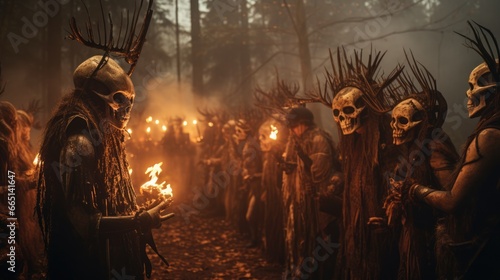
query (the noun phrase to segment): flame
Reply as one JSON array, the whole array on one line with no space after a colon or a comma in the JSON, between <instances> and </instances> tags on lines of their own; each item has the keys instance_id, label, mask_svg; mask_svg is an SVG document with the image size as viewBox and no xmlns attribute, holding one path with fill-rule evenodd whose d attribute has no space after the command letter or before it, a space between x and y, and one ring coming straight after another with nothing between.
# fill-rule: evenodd
<instances>
[{"instance_id":1,"label":"flame","mask_svg":"<svg viewBox=\"0 0 500 280\"><path fill-rule=\"evenodd\" d=\"M155 119L155 124L158 125L160 121L157 119L156 121Z\"/></svg>"},{"instance_id":2,"label":"flame","mask_svg":"<svg viewBox=\"0 0 500 280\"><path fill-rule=\"evenodd\" d=\"M166 197L168 196L172 197L173 195L172 189L170 184L168 184L167 183L166 188L160 190L160 194Z\"/></svg>"},{"instance_id":3,"label":"flame","mask_svg":"<svg viewBox=\"0 0 500 280\"><path fill-rule=\"evenodd\" d=\"M270 132L269 138L274 139L272 140L276 140L277 139L277 135L279 131L278 130L276 126L272 125L270 125L271 129L271 134Z\"/></svg>"},{"instance_id":4,"label":"flame","mask_svg":"<svg viewBox=\"0 0 500 280\"><path fill-rule=\"evenodd\" d=\"M128 168L128 172L130 176L131 175L133 171L133 169L132 168Z\"/></svg>"},{"instance_id":5,"label":"flame","mask_svg":"<svg viewBox=\"0 0 500 280\"><path fill-rule=\"evenodd\" d=\"M33 162L34 165L38 165L40 157L40 155L41 154L37 153L33 161Z\"/></svg>"},{"instance_id":6,"label":"flame","mask_svg":"<svg viewBox=\"0 0 500 280\"><path fill-rule=\"evenodd\" d=\"M187 126L187 121L183 121L183 126Z\"/></svg>"},{"instance_id":7,"label":"flame","mask_svg":"<svg viewBox=\"0 0 500 280\"><path fill-rule=\"evenodd\" d=\"M129 134L132 134L132 129L130 128L128 128L127 131Z\"/></svg>"},{"instance_id":8,"label":"flame","mask_svg":"<svg viewBox=\"0 0 500 280\"><path fill-rule=\"evenodd\" d=\"M163 125L162 128L163 131L167 131L167 126Z\"/></svg>"},{"instance_id":9,"label":"flame","mask_svg":"<svg viewBox=\"0 0 500 280\"><path fill-rule=\"evenodd\" d=\"M151 128L149 127L147 127L146 132L149 134L151 132Z\"/></svg>"},{"instance_id":10,"label":"flame","mask_svg":"<svg viewBox=\"0 0 500 280\"><path fill-rule=\"evenodd\" d=\"M152 122L153 118L154 117L150 116L146 119L147 124L148 123Z\"/></svg>"},{"instance_id":11,"label":"flame","mask_svg":"<svg viewBox=\"0 0 500 280\"><path fill-rule=\"evenodd\" d=\"M173 196L172 190L169 184L165 186L166 182L164 180L162 183L158 184L158 176L162 171L161 166L164 162L160 162L150 167L148 167L145 173L146 175L147 173L150 178L150 180L143 184L140 188L141 192L145 192L152 193L156 190L157 191L163 196L167 197L167 195L171 197Z\"/></svg>"},{"instance_id":12,"label":"flame","mask_svg":"<svg viewBox=\"0 0 500 280\"><path fill-rule=\"evenodd\" d=\"M193 120L192 124L193 122L193 125L197 125L197 120Z\"/></svg>"},{"instance_id":13,"label":"flame","mask_svg":"<svg viewBox=\"0 0 500 280\"><path fill-rule=\"evenodd\" d=\"M209 127L213 127L214 124L211 122L209 122L208 125Z\"/></svg>"}]
</instances>

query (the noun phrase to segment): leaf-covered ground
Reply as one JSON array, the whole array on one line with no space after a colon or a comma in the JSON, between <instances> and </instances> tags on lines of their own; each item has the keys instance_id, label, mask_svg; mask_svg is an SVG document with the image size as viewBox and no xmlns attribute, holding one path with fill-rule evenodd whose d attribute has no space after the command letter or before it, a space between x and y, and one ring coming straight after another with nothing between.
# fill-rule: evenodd
<instances>
[{"instance_id":1,"label":"leaf-covered ground","mask_svg":"<svg viewBox=\"0 0 500 280\"><path fill-rule=\"evenodd\" d=\"M243 239L233 226L220 217L205 217L198 215L191 215L188 223L178 215L162 224L161 228L153 231L153 235L160 253L169 261L170 265L168 269L153 252L149 250L149 255L153 265L153 273L151 279L280 279L282 267L265 261L260 249L249 249L245 247L247 240Z\"/></svg>"}]
</instances>

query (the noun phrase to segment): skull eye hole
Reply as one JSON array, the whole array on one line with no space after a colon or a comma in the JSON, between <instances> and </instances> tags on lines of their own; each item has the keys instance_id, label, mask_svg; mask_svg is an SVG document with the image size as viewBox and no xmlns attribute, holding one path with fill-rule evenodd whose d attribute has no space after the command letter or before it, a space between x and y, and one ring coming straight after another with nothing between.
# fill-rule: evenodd
<instances>
[{"instance_id":1,"label":"skull eye hole","mask_svg":"<svg viewBox=\"0 0 500 280\"><path fill-rule=\"evenodd\" d=\"M354 105L356 105L354 106L358 109L364 106L365 104L363 100L361 99L363 98L358 98Z\"/></svg>"},{"instance_id":2,"label":"skull eye hole","mask_svg":"<svg viewBox=\"0 0 500 280\"><path fill-rule=\"evenodd\" d=\"M412 121L414 122L423 120L423 118L424 116L422 111L419 111L415 113L412 117Z\"/></svg>"},{"instance_id":3,"label":"skull eye hole","mask_svg":"<svg viewBox=\"0 0 500 280\"><path fill-rule=\"evenodd\" d=\"M474 89L474 85L472 83L468 83L469 85L470 90L472 91Z\"/></svg>"},{"instance_id":4,"label":"skull eye hole","mask_svg":"<svg viewBox=\"0 0 500 280\"><path fill-rule=\"evenodd\" d=\"M113 100L117 103L122 104L126 102L127 100L126 96L122 93L117 93L113 96Z\"/></svg>"},{"instance_id":5,"label":"skull eye hole","mask_svg":"<svg viewBox=\"0 0 500 280\"><path fill-rule=\"evenodd\" d=\"M338 117L340 113L341 112L337 109L334 109L333 111L333 115L336 117Z\"/></svg>"},{"instance_id":6,"label":"skull eye hole","mask_svg":"<svg viewBox=\"0 0 500 280\"><path fill-rule=\"evenodd\" d=\"M348 107L345 107L341 110L346 114L352 114L355 110L356 109L351 106L346 106Z\"/></svg>"},{"instance_id":7,"label":"skull eye hole","mask_svg":"<svg viewBox=\"0 0 500 280\"><path fill-rule=\"evenodd\" d=\"M478 86L482 86L481 87L492 84L493 82L491 71L480 76L478 80L477 81Z\"/></svg>"},{"instance_id":8,"label":"skull eye hole","mask_svg":"<svg viewBox=\"0 0 500 280\"><path fill-rule=\"evenodd\" d=\"M398 117L398 122L401 124L405 125L409 123L409 120L405 117Z\"/></svg>"}]
</instances>

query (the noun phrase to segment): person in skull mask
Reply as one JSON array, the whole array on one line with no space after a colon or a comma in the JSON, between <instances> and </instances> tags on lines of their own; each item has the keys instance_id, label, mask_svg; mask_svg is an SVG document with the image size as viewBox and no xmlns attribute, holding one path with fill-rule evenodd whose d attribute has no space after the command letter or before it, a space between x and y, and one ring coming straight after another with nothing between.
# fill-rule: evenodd
<instances>
[{"instance_id":1,"label":"person in skull mask","mask_svg":"<svg viewBox=\"0 0 500 280\"><path fill-rule=\"evenodd\" d=\"M497 169L500 164L500 150L498 146L500 139L500 94L499 90L500 76L500 69L498 61L500 54L497 42L490 30L476 23L469 23L475 38L462 35L468 42L468 46L481 55L484 61L471 72L469 79L470 88L466 93L468 99L467 106L470 118L481 118L467 141L459 163L452 176L452 182L448 190L439 190L437 185L423 185L417 182L409 188L409 196L416 201L422 201L449 214L446 218L445 223L437 230L437 258L443 261L437 264L441 279L500 279L500 174Z\"/></svg>"},{"instance_id":2,"label":"person in skull mask","mask_svg":"<svg viewBox=\"0 0 500 280\"><path fill-rule=\"evenodd\" d=\"M285 163L295 163L296 167L294 170L285 171L283 175L283 191L285 226L285 249L286 253L285 278L292 277L312 277L312 279L327 279L331 277L325 269L333 265L331 262L335 260L335 256L330 252L313 252L318 246L318 238L328 239L332 237L325 230L334 219L334 217L322 211L320 203L323 197L331 195L331 187L330 180L335 172L339 171L338 155L333 142L329 134L315 125L312 112L304 107L298 107L290 110L286 116L286 124L290 131L290 136L285 149ZM313 264L320 267L316 270L311 272L309 259L318 254L330 257L315 259Z\"/></svg>"},{"instance_id":3,"label":"person in skull mask","mask_svg":"<svg viewBox=\"0 0 500 280\"><path fill-rule=\"evenodd\" d=\"M428 206L419 203L415 204L405 195L403 190L408 188L415 182L422 184L431 184L442 189L450 182L453 169L458 159L458 155L454 146L449 137L441 128L446 116L447 104L443 96L437 89L435 80L429 71L415 60L413 56L406 55L407 63L415 80L404 71L398 78L398 89L402 90L404 98L393 108L390 124L393 132L393 143L399 148L400 158L394 174L390 180L392 187L385 201L384 206L388 219L388 224L401 231L399 236L399 253L400 257L398 279L436 279L435 236L435 231L437 220L441 215Z\"/></svg>"},{"instance_id":4,"label":"person in skull mask","mask_svg":"<svg viewBox=\"0 0 500 280\"><path fill-rule=\"evenodd\" d=\"M234 136L237 143L237 152L241 157L241 174L243 187L240 191L239 199L241 208L240 215L246 212L244 216L250 235L250 241L247 247L257 247L261 242L261 215L260 211L262 207L260 199L261 191L262 157L259 143L252 135L251 129L247 121L240 119L236 123L235 132ZM240 219L240 225L245 222Z\"/></svg>"},{"instance_id":5,"label":"person in skull mask","mask_svg":"<svg viewBox=\"0 0 500 280\"><path fill-rule=\"evenodd\" d=\"M126 275L140 279L144 279L144 268L149 278L151 271L151 265L145 252L145 243L149 244L156 251L151 235L151 228L159 227L163 218L160 214L161 210L168 206L169 200L161 200L147 210L139 210L128 170L124 147L125 128L128 122L135 95L134 89L131 79L115 61L108 57L95 56L86 60L77 67L73 75L75 89L66 95L47 124L40 151L37 209L40 225L43 230L47 253L49 279L111 279L115 274Z\"/></svg>"},{"instance_id":6,"label":"person in skull mask","mask_svg":"<svg viewBox=\"0 0 500 280\"><path fill-rule=\"evenodd\" d=\"M337 59L331 57L333 72L326 71L327 83L323 91L320 87L318 93L312 93L313 96L332 109L333 117L339 129L339 147L344 183L342 205L342 227L340 241L340 248L337 265L337 279L395 279L398 266L397 243L394 233L387 225L383 203L388 190L388 183L383 175L392 171L396 163L397 155L392 143L389 121L390 117L385 113L391 109L389 100L395 100L388 88L400 73L399 67L395 68L386 78L376 76L384 54L371 50L367 61L362 55L362 51L354 51L353 57L348 58L345 50L338 48Z\"/></svg>"}]
</instances>

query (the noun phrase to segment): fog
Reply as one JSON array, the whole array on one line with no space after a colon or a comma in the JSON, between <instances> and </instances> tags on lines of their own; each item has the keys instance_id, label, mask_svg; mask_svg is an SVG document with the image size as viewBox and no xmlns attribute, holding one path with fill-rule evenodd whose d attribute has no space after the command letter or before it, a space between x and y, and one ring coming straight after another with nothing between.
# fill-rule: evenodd
<instances>
[{"instance_id":1,"label":"fog","mask_svg":"<svg viewBox=\"0 0 500 280\"><path fill-rule=\"evenodd\" d=\"M261 23L269 24L273 15L270 11L265 17L259 14L259 2L249 1L250 45L250 79L240 72L238 46L224 42L228 37L224 35L238 11L235 5L242 1L228 1L226 6L216 6L222 1L201 1L201 25L203 45L202 49L204 90L202 94L192 92L192 72L190 22L188 1L180 1L180 47L181 83L177 82L175 54L174 10L172 1L157 1L154 18L136 70L132 77L136 87L137 99L133 112L132 126L138 126L148 115L167 121L169 117L178 116L190 121L200 118L196 108L227 108L241 103L251 105L251 92L240 89L245 80L251 80L251 88L258 86L266 89L271 87L277 71L282 79L288 82L302 84L300 66L295 45L298 41L289 30L283 35L254 27ZM355 19L357 15L367 17L364 21L340 24L310 36L310 47L313 76L322 80L325 67L329 69L328 50L344 45L349 49L357 49L387 51L381 70L388 74L398 63L405 64L403 49L411 50L418 61L427 67L437 80L439 88L448 102L448 115L444 128L451 137L457 147L463 144L477 120L468 119L464 105L468 76L471 70L483 61L478 55L463 45L464 39L453 32L471 35L466 20L473 20L491 29L496 36L500 38L500 31L497 27L500 2L492 0L472 1L357 1L357 6L347 1L305 1L310 16L322 10L321 16L329 13L332 19L344 15L346 19ZM70 16L75 15L83 28L86 16L78 1L60 1L60 12L50 15L47 23L40 26L31 38L22 35L25 21L36 22L36 13L43 10L35 1L15 1L1 0L0 7L2 41L0 49L0 60L2 64L2 78L7 88L0 98L11 102L17 107L26 107L30 100L40 99L43 108L38 117L44 125L60 96L72 90L72 71L83 60L93 54L102 54L102 52L84 47L73 41L63 39L69 28L67 23ZM320 117L319 124L336 136L337 132L329 109L321 105L309 105ZM60 50L60 75L51 72L58 67L47 59L47 53L52 47ZM61 45L48 41L49 33L57 18ZM390 5L413 5L411 9L398 13L391 14ZM105 4L113 5L125 3L132 9L133 1L104 1ZM48 94L48 85L55 82L61 91ZM37 145L41 131L34 130L32 134L33 144ZM96 4L91 9L91 15L100 15ZM318 25L311 16L309 30ZM21 43L13 39L12 33L22 37ZM269 49L276 49L281 54L274 56ZM290 23L284 22L281 27L290 27ZM280 16L287 16L280 11Z\"/></svg>"}]
</instances>

